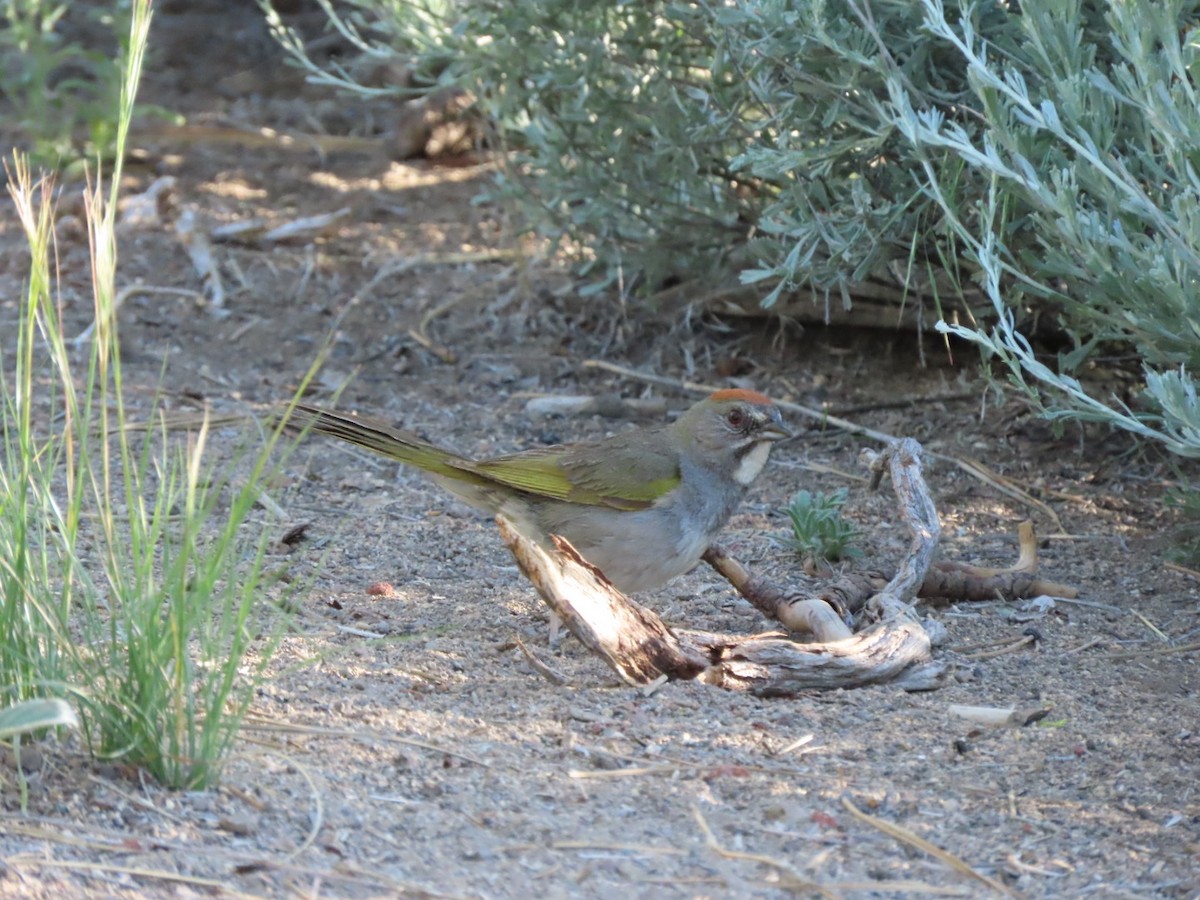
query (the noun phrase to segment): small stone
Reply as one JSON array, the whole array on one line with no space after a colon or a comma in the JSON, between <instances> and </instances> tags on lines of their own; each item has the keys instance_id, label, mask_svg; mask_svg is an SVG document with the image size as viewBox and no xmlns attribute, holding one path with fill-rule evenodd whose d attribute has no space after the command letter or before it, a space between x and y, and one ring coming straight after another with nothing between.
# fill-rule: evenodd
<instances>
[{"instance_id":1,"label":"small stone","mask_svg":"<svg viewBox=\"0 0 1200 900\"><path fill-rule=\"evenodd\" d=\"M249 820L243 818L221 817L217 823L218 827L222 830L238 836L246 837L255 834L258 830L256 824Z\"/></svg>"}]
</instances>

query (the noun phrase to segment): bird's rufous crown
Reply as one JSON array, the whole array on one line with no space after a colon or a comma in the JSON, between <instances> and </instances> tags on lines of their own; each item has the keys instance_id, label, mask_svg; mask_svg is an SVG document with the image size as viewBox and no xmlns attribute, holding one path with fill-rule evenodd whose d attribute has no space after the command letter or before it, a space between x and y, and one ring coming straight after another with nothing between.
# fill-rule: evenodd
<instances>
[{"instance_id":1,"label":"bird's rufous crown","mask_svg":"<svg viewBox=\"0 0 1200 900\"><path fill-rule=\"evenodd\" d=\"M710 399L717 402L728 401L743 401L758 405L769 405L773 402L761 392L745 389L722 389L711 394Z\"/></svg>"}]
</instances>

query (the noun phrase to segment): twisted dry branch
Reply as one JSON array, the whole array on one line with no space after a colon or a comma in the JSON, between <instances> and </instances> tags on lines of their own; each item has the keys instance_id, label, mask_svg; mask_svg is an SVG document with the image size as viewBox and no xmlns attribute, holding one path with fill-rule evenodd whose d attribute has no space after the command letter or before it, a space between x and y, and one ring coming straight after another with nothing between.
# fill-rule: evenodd
<instances>
[{"instance_id":1,"label":"twisted dry branch","mask_svg":"<svg viewBox=\"0 0 1200 900\"><path fill-rule=\"evenodd\" d=\"M921 446L914 440L902 439L866 459L876 482L888 471L912 538L907 554L895 574L870 573L845 575L814 592L796 592L755 576L718 546L709 549L704 558L760 610L792 631L813 634L818 641L804 644L778 633L741 636L672 629L657 615L620 593L564 539L522 533L514 523L498 516L500 531L523 572L572 634L631 684L647 684L662 677L699 680L709 684L764 695L787 695L813 688L847 688L887 682L911 691L938 688L950 674L947 662L933 659L931 631L912 613L918 597L956 595L960 600L1030 591L1073 596L1072 589L1036 579L1036 545L1031 526L1022 526L1022 556L1011 569L989 570L932 562L940 531L937 514L921 473ZM862 630L855 634L845 620L857 619Z\"/></svg>"}]
</instances>

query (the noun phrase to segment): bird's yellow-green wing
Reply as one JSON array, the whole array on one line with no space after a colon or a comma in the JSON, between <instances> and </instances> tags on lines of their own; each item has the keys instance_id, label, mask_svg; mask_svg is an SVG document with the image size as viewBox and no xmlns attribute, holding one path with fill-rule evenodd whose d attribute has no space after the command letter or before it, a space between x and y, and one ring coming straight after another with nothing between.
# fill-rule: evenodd
<instances>
[{"instance_id":1,"label":"bird's yellow-green wing","mask_svg":"<svg viewBox=\"0 0 1200 900\"><path fill-rule=\"evenodd\" d=\"M664 436L656 432L642 432L629 435L619 435L594 444L543 448L471 463L470 470L502 484L533 494L574 503L632 510L647 508L679 484L680 474L676 455L666 451Z\"/></svg>"}]
</instances>

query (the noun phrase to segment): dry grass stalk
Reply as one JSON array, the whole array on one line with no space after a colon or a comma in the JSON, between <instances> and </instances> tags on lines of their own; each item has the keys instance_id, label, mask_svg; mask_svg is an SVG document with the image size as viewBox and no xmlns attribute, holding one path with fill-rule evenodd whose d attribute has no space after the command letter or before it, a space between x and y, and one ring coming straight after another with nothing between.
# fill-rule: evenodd
<instances>
[{"instance_id":1,"label":"dry grass stalk","mask_svg":"<svg viewBox=\"0 0 1200 900\"><path fill-rule=\"evenodd\" d=\"M842 797L842 806L858 820L905 844L920 850L938 859L955 870L986 885L1001 896L1016 897L1015 893L1006 886L992 878L979 872L959 857L929 842L903 827L866 813L860 810L847 798Z\"/></svg>"},{"instance_id":2,"label":"dry grass stalk","mask_svg":"<svg viewBox=\"0 0 1200 900\"><path fill-rule=\"evenodd\" d=\"M748 861L766 865L779 871L788 881L782 885L790 889L811 892L830 900L837 900L838 894L802 875L789 863L766 855L727 849L720 844L699 808L692 806L693 816L703 835L707 847L719 856L728 859Z\"/></svg>"}]
</instances>

